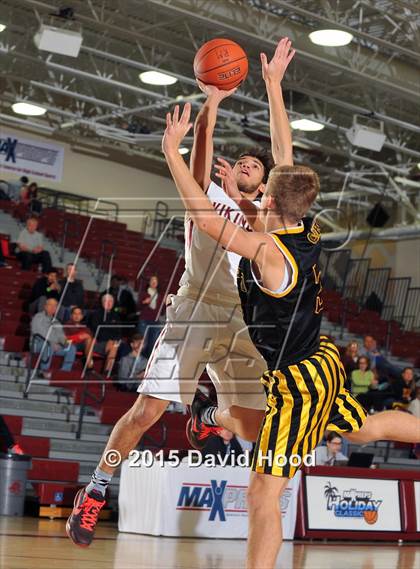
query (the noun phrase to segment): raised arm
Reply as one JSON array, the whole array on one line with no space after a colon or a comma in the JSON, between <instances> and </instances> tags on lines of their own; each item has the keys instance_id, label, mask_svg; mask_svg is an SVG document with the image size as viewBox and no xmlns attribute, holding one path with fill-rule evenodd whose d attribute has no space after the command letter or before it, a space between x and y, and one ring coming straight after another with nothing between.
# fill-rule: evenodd
<instances>
[{"instance_id":1,"label":"raised arm","mask_svg":"<svg viewBox=\"0 0 420 569\"><path fill-rule=\"evenodd\" d=\"M295 53L295 50L291 48L291 42L287 37L280 40L271 62L267 62L267 57L265 53L260 54L262 69L262 75L265 82L268 97L270 118L270 129L272 152L273 158L276 165L293 165L293 152L291 132L289 122L284 103L281 82L287 68Z\"/></svg>"},{"instance_id":2,"label":"raised arm","mask_svg":"<svg viewBox=\"0 0 420 569\"><path fill-rule=\"evenodd\" d=\"M218 108L222 100L234 93L236 89L225 91L219 90L216 86L206 85L199 81L197 81L200 88L208 97L197 115L194 126L194 139L190 162L190 170L195 180L203 190L207 190L211 180L211 173L213 157L213 137L217 116Z\"/></svg>"},{"instance_id":3,"label":"raised arm","mask_svg":"<svg viewBox=\"0 0 420 569\"><path fill-rule=\"evenodd\" d=\"M272 240L267 234L247 232L218 214L214 209L210 201L196 182L178 151L179 144L192 125L189 122L191 106L186 104L181 117L179 119L179 106L175 107L173 118L169 112L166 117L167 125L162 144L164 154L173 178L185 207L198 229L206 233L227 249L247 258L259 261L268 250L274 250Z\"/></svg>"}]
</instances>

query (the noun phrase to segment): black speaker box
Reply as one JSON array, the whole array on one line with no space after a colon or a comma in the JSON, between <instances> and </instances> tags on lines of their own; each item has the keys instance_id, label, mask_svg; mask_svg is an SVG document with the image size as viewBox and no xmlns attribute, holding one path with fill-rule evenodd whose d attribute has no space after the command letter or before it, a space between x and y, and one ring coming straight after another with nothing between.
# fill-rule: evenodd
<instances>
[{"instance_id":1,"label":"black speaker box","mask_svg":"<svg viewBox=\"0 0 420 569\"><path fill-rule=\"evenodd\" d=\"M377 203L372 209L367 216L366 220L369 225L374 228L381 228L386 224L390 217L386 210L382 207L380 203Z\"/></svg>"}]
</instances>

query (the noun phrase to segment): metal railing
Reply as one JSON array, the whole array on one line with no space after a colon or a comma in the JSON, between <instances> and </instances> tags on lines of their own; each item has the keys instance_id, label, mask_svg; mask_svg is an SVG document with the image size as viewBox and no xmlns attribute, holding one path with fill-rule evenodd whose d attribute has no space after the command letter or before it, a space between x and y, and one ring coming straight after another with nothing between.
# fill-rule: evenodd
<instances>
[{"instance_id":1,"label":"metal railing","mask_svg":"<svg viewBox=\"0 0 420 569\"><path fill-rule=\"evenodd\" d=\"M94 215L109 220L118 221L119 213L119 207L117 203L106 200L94 198L87 196L80 195L69 192L60 191L44 187L39 187L37 198L41 201L44 207L49 207L83 215Z\"/></svg>"},{"instance_id":2,"label":"metal railing","mask_svg":"<svg viewBox=\"0 0 420 569\"><path fill-rule=\"evenodd\" d=\"M79 405L79 412L78 423L76 433L76 439L81 439L84 418L88 405L88 401L101 404L105 400L106 388L106 379L93 370L90 370L83 375L83 385ZM100 385L100 394L99 396L89 391L89 385L92 381L92 379L95 379L95 383Z\"/></svg>"}]
</instances>

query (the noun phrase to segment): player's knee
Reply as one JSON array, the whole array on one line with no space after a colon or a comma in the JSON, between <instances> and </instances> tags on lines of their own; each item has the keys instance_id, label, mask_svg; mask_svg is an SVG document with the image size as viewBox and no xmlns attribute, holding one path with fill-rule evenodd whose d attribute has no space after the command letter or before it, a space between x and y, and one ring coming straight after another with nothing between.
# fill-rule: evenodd
<instances>
[{"instance_id":1,"label":"player's knee","mask_svg":"<svg viewBox=\"0 0 420 569\"><path fill-rule=\"evenodd\" d=\"M264 483L264 480L258 477L255 477L250 484L247 492L247 496L248 510L253 513L270 508L270 505L273 505L272 498L269 494L268 489Z\"/></svg>"},{"instance_id":2,"label":"player's knee","mask_svg":"<svg viewBox=\"0 0 420 569\"><path fill-rule=\"evenodd\" d=\"M128 413L128 419L131 426L136 429L145 430L151 427L160 417L164 410L163 401L157 400L150 398L140 396Z\"/></svg>"}]
</instances>

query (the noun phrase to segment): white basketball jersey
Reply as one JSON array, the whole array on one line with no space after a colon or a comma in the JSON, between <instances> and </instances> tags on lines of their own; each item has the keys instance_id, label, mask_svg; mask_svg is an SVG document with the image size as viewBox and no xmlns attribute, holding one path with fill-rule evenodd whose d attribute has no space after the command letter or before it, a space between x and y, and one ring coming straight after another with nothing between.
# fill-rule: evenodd
<instances>
[{"instance_id":1,"label":"white basketball jersey","mask_svg":"<svg viewBox=\"0 0 420 569\"><path fill-rule=\"evenodd\" d=\"M188 294L188 289L198 292L203 299L222 295L226 301L239 302L236 280L238 266L241 258L238 254L226 251L223 247L205 233L197 229L194 223L187 214L185 224L185 270L179 283L181 288L180 293ZM217 213L239 226L247 230L251 230L243 214L236 203L215 183L211 182L207 191L207 195ZM259 202L254 202L258 206Z\"/></svg>"}]
</instances>

